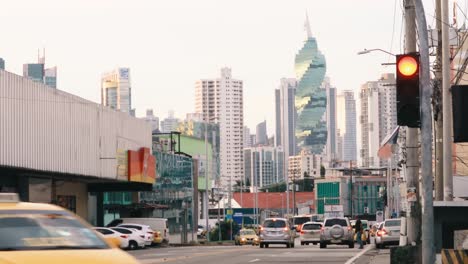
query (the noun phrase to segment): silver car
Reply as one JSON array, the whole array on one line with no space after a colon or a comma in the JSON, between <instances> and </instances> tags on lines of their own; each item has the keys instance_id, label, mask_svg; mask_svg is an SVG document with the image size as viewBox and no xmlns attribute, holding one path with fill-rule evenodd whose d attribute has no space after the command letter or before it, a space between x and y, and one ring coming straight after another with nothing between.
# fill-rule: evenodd
<instances>
[{"instance_id":1,"label":"silver car","mask_svg":"<svg viewBox=\"0 0 468 264\"><path fill-rule=\"evenodd\" d=\"M311 243L315 245L319 243L320 241L320 235L322 226L322 222L307 222L302 225L302 228L300 232L300 237L301 245L309 245L309 243Z\"/></svg>"},{"instance_id":2,"label":"silver car","mask_svg":"<svg viewBox=\"0 0 468 264\"><path fill-rule=\"evenodd\" d=\"M267 218L264 222L260 229L260 236L259 234L260 242L260 248L266 247L267 249L270 244L285 244L289 248L294 246L294 235L293 231L294 227L290 227L287 219L283 218Z\"/></svg>"},{"instance_id":3,"label":"silver car","mask_svg":"<svg viewBox=\"0 0 468 264\"><path fill-rule=\"evenodd\" d=\"M331 218L326 218L324 222L324 226L321 232L320 239L320 248L325 248L329 244L347 245L351 248L354 248L354 232L347 217L335 217Z\"/></svg>"},{"instance_id":4,"label":"silver car","mask_svg":"<svg viewBox=\"0 0 468 264\"><path fill-rule=\"evenodd\" d=\"M383 222L377 232L376 243L376 247L379 248L383 248L388 245L398 245L400 240L401 219L388 219Z\"/></svg>"}]
</instances>

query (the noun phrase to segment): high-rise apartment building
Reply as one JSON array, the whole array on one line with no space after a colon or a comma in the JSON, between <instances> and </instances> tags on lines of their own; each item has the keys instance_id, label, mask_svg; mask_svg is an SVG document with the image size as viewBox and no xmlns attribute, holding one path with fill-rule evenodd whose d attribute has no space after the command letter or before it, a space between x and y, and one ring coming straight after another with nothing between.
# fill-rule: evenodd
<instances>
[{"instance_id":1,"label":"high-rise apartment building","mask_svg":"<svg viewBox=\"0 0 468 264\"><path fill-rule=\"evenodd\" d=\"M268 141L267 130L266 121L263 121L256 126L256 144L259 145L267 146L268 145Z\"/></svg>"},{"instance_id":2,"label":"high-rise apartment building","mask_svg":"<svg viewBox=\"0 0 468 264\"><path fill-rule=\"evenodd\" d=\"M315 154L323 154L327 140L327 126L326 121L327 97L326 90L321 87L326 73L326 64L325 57L318 48L317 41L312 35L308 19L306 19L306 27L307 37L302 48L300 49L295 58L295 68L297 83L295 104L297 113L296 128L297 145L301 150L305 150Z\"/></svg>"},{"instance_id":3,"label":"high-rise apartment building","mask_svg":"<svg viewBox=\"0 0 468 264\"><path fill-rule=\"evenodd\" d=\"M3 58L0 58L0 70L5 70L5 62Z\"/></svg>"},{"instance_id":4,"label":"high-rise apartment building","mask_svg":"<svg viewBox=\"0 0 468 264\"><path fill-rule=\"evenodd\" d=\"M103 74L101 78L101 102L102 104L118 111L125 112L130 114L132 109L131 104L131 89L130 68L117 68L110 72Z\"/></svg>"},{"instance_id":5,"label":"high-rise apartment building","mask_svg":"<svg viewBox=\"0 0 468 264\"><path fill-rule=\"evenodd\" d=\"M327 97L327 108L326 112L327 132L327 138L326 153L327 161L331 164L337 160L337 128L336 121L337 117L336 98L336 88L331 86L329 78L327 77L322 84L322 88L325 89Z\"/></svg>"},{"instance_id":6,"label":"high-rise apartment building","mask_svg":"<svg viewBox=\"0 0 468 264\"><path fill-rule=\"evenodd\" d=\"M236 181L244 178L243 159L243 150L244 142L243 138L244 130L243 119L244 121L243 110L243 80L232 79L231 68L222 68L220 78L214 79L204 79L196 82L195 93L195 109L197 113L202 113L204 122L214 122L220 124L220 161L221 165L220 174L220 182L223 187L227 187L229 184L234 185Z\"/></svg>"},{"instance_id":7,"label":"high-rise apartment building","mask_svg":"<svg viewBox=\"0 0 468 264\"><path fill-rule=\"evenodd\" d=\"M261 146L249 148L244 149L244 163L245 182L247 185L254 186L259 188L284 181L284 153L281 147Z\"/></svg>"},{"instance_id":8,"label":"high-rise apartment building","mask_svg":"<svg viewBox=\"0 0 468 264\"><path fill-rule=\"evenodd\" d=\"M357 116L356 109L356 102L354 96L354 92L349 90L343 90L337 97L337 102L336 106L337 112L337 159L343 161L351 161L353 162L357 161L357 144L356 121Z\"/></svg>"},{"instance_id":9,"label":"high-rise apartment building","mask_svg":"<svg viewBox=\"0 0 468 264\"><path fill-rule=\"evenodd\" d=\"M380 160L377 154L382 140L395 129L397 125L396 102L395 75L388 73L383 75L378 81L370 81L361 86L361 90L360 94L361 104L360 122L361 128L361 144L360 155L363 167L379 167L387 165L387 160Z\"/></svg>"},{"instance_id":10,"label":"high-rise apartment building","mask_svg":"<svg viewBox=\"0 0 468 264\"><path fill-rule=\"evenodd\" d=\"M293 180L304 179L305 175L307 175L310 177L320 177L320 170L322 163L322 156L317 154L312 154L306 151L302 151L297 155L288 157L288 174L290 181Z\"/></svg>"},{"instance_id":11,"label":"high-rise apartment building","mask_svg":"<svg viewBox=\"0 0 468 264\"><path fill-rule=\"evenodd\" d=\"M173 110L172 110L168 112L168 117L161 121L161 132L166 133L172 132L173 131L177 131L178 126L180 121L179 119L175 118L175 114Z\"/></svg>"},{"instance_id":12,"label":"high-rise apartment building","mask_svg":"<svg viewBox=\"0 0 468 264\"><path fill-rule=\"evenodd\" d=\"M146 117L144 118L146 122L150 124L153 132L159 130L159 118L155 116L154 115L153 109L147 109L146 112Z\"/></svg>"},{"instance_id":13,"label":"high-rise apartment building","mask_svg":"<svg viewBox=\"0 0 468 264\"><path fill-rule=\"evenodd\" d=\"M244 126L244 131L243 129L244 133L243 137L244 143L244 148L252 147L253 146L252 141L250 135L250 129L246 126Z\"/></svg>"}]
</instances>

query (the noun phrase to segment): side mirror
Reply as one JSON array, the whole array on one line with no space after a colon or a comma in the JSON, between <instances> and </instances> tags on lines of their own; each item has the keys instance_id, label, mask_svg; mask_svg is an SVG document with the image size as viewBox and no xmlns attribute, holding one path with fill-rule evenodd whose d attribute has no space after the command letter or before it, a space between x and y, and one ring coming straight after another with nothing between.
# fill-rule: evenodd
<instances>
[{"instance_id":1,"label":"side mirror","mask_svg":"<svg viewBox=\"0 0 468 264\"><path fill-rule=\"evenodd\" d=\"M106 237L105 240L109 245L110 246L113 248L119 248L121 243L119 239L115 237Z\"/></svg>"}]
</instances>

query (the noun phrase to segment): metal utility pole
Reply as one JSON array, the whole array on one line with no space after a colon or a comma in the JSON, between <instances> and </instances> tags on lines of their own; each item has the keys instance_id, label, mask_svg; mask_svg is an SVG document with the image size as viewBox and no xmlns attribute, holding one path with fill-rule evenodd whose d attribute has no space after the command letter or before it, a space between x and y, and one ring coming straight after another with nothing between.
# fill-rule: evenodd
<instances>
[{"instance_id":1,"label":"metal utility pole","mask_svg":"<svg viewBox=\"0 0 468 264\"><path fill-rule=\"evenodd\" d=\"M441 0L436 1L436 16L437 44L437 53L434 70L435 70L434 89L434 102L433 107L435 122L435 158L436 156L435 163L435 200L438 201L443 201L443 185L444 181L443 174L443 133L442 102L442 40L442 19Z\"/></svg>"},{"instance_id":2,"label":"metal utility pole","mask_svg":"<svg viewBox=\"0 0 468 264\"><path fill-rule=\"evenodd\" d=\"M208 173L209 169L208 156L208 133L209 111L209 101L208 103L209 98L208 94L209 92L207 86L205 93L204 98L205 96L205 102L206 109L204 110L205 114L205 168L205 180L204 211L206 228L207 234L206 232L206 237L207 241L210 241L209 218L209 208L208 210L209 204L208 185L208 179L209 175Z\"/></svg>"},{"instance_id":3,"label":"metal utility pole","mask_svg":"<svg viewBox=\"0 0 468 264\"><path fill-rule=\"evenodd\" d=\"M449 35L449 18L448 0L442 0L442 79L442 94L443 103L442 105L443 109L442 113L443 117L443 153L445 154L443 158L444 192L444 201L453 201L453 188L452 165L452 102L450 82L450 55L449 48L450 50Z\"/></svg>"},{"instance_id":4,"label":"metal utility pole","mask_svg":"<svg viewBox=\"0 0 468 264\"><path fill-rule=\"evenodd\" d=\"M407 127L406 132L406 151L407 155L406 164L406 171L407 189L416 192L416 201L408 201L407 214L407 232L409 244L418 242L420 236L421 216L419 196L419 163L418 146L419 136L418 129ZM416 52L416 32L415 9L413 0L404 0L405 14L404 12L405 20L405 53Z\"/></svg>"},{"instance_id":5,"label":"metal utility pole","mask_svg":"<svg viewBox=\"0 0 468 264\"><path fill-rule=\"evenodd\" d=\"M432 91L430 83L430 71L429 50L427 29L426 18L423 5L421 0L414 0L415 5L418 30L418 36L420 48L420 79L421 109L422 161L421 159L422 175L422 191L421 196L423 201L422 220L422 263L435 263L434 219L433 200L433 192L432 157L432 124L431 105L431 99ZM444 0L446 6L442 8L443 12L448 13L447 6L447 0ZM444 82L448 81L444 75ZM446 25L449 20L444 20ZM447 135L444 130L445 137ZM444 169L446 168L444 163Z\"/></svg>"}]
</instances>

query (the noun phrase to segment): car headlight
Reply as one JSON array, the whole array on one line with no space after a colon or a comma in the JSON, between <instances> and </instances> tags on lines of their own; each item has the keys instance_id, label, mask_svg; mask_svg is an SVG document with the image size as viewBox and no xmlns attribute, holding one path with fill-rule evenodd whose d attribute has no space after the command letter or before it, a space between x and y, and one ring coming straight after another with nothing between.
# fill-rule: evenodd
<instances>
[{"instance_id":1,"label":"car headlight","mask_svg":"<svg viewBox=\"0 0 468 264\"><path fill-rule=\"evenodd\" d=\"M247 240L245 238L241 238L242 242L243 241Z\"/></svg>"},{"instance_id":2,"label":"car headlight","mask_svg":"<svg viewBox=\"0 0 468 264\"><path fill-rule=\"evenodd\" d=\"M257 241L260 239L257 237L255 237L254 240Z\"/></svg>"}]
</instances>

